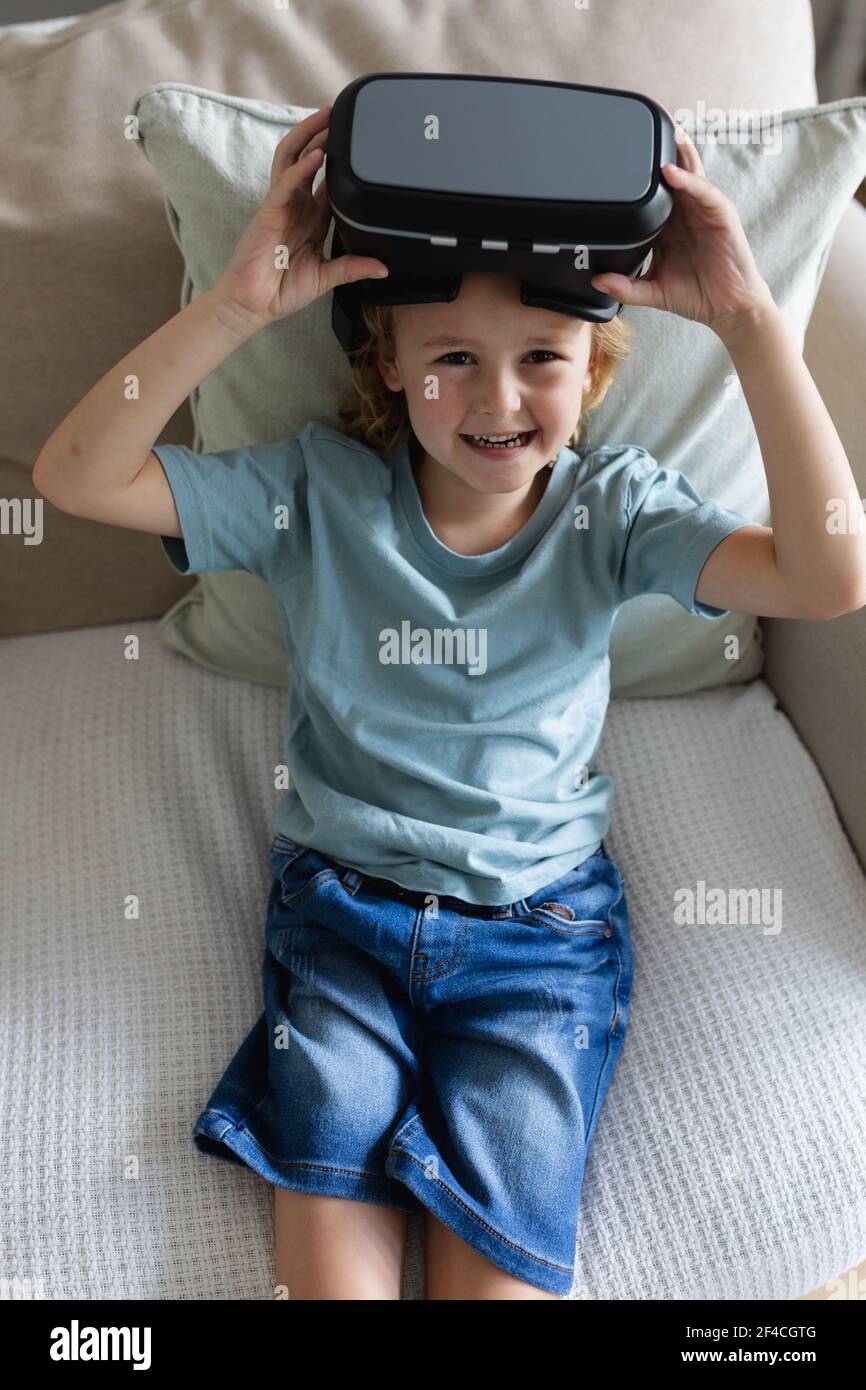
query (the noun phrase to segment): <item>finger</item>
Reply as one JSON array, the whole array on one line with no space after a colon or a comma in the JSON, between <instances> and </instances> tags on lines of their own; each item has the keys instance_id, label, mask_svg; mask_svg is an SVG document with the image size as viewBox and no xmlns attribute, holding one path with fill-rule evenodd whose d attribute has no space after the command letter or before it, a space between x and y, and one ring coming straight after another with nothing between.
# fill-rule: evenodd
<instances>
[{"instance_id":1,"label":"finger","mask_svg":"<svg viewBox=\"0 0 866 1390\"><path fill-rule=\"evenodd\" d=\"M675 118L669 111L667 113L673 125L677 144L677 165L703 175L704 169L698 151L688 132Z\"/></svg>"},{"instance_id":2,"label":"finger","mask_svg":"<svg viewBox=\"0 0 866 1390\"><path fill-rule=\"evenodd\" d=\"M280 140L274 152L271 177L272 181L279 178L285 168L296 162L315 135L327 128L332 114L332 107L328 105L313 113L295 126Z\"/></svg>"},{"instance_id":3,"label":"finger","mask_svg":"<svg viewBox=\"0 0 866 1390\"><path fill-rule=\"evenodd\" d=\"M321 293L328 292L338 285L352 283L363 278L386 278L387 266L382 262L374 259L350 255L342 255L334 259L323 262L321 277L324 287ZM383 271L386 275L379 275Z\"/></svg>"},{"instance_id":4,"label":"finger","mask_svg":"<svg viewBox=\"0 0 866 1390\"><path fill-rule=\"evenodd\" d=\"M326 177L323 176L317 187L313 191L313 198L321 207L329 209L329 198Z\"/></svg>"},{"instance_id":5,"label":"finger","mask_svg":"<svg viewBox=\"0 0 866 1390\"><path fill-rule=\"evenodd\" d=\"M318 186L314 191L312 195L316 210L316 213L326 227L329 226L332 216L332 211L325 178L323 177Z\"/></svg>"},{"instance_id":6,"label":"finger","mask_svg":"<svg viewBox=\"0 0 866 1390\"><path fill-rule=\"evenodd\" d=\"M623 304L644 307L662 308L662 301L659 292L653 281L641 278L636 280L616 273L607 273L592 277L591 283L594 288Z\"/></svg>"},{"instance_id":7,"label":"finger","mask_svg":"<svg viewBox=\"0 0 866 1390\"><path fill-rule=\"evenodd\" d=\"M673 188L686 194L707 210L719 213L727 212L729 199L706 176L671 164L661 166L665 179Z\"/></svg>"},{"instance_id":8,"label":"finger","mask_svg":"<svg viewBox=\"0 0 866 1390\"><path fill-rule=\"evenodd\" d=\"M674 132L678 143L683 136L684 132L682 127L673 114L667 107L663 106L664 110L671 122L674 128Z\"/></svg>"},{"instance_id":9,"label":"finger","mask_svg":"<svg viewBox=\"0 0 866 1390\"><path fill-rule=\"evenodd\" d=\"M704 175L705 171L698 151L687 131L683 130L684 139L678 146L678 167L684 167L691 172Z\"/></svg>"},{"instance_id":10,"label":"finger","mask_svg":"<svg viewBox=\"0 0 866 1390\"><path fill-rule=\"evenodd\" d=\"M271 209L284 206L301 184L313 179L321 166L324 158L324 152L321 145L314 145L300 157L297 161L286 168L279 179L272 183L263 201L263 206Z\"/></svg>"},{"instance_id":11,"label":"finger","mask_svg":"<svg viewBox=\"0 0 866 1390\"><path fill-rule=\"evenodd\" d=\"M329 130L326 129L315 136L304 148L300 153L299 160L305 158L308 153L314 149L322 149L326 151L329 139Z\"/></svg>"}]
</instances>

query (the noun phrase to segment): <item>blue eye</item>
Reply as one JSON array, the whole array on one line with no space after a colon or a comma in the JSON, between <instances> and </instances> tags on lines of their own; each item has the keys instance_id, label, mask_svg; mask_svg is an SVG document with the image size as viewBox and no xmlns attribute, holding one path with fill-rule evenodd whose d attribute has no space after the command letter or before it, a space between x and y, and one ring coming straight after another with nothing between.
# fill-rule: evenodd
<instances>
[{"instance_id":1,"label":"blue eye","mask_svg":"<svg viewBox=\"0 0 866 1390\"><path fill-rule=\"evenodd\" d=\"M468 357L472 355L467 352L462 350L455 350L439 358L438 361L443 362L449 365L466 365L462 363L453 363L449 362L449 358L463 357ZM528 355L534 357L540 354L551 360L557 360L557 354L545 349L536 349L531 351ZM537 363L534 365L544 365L547 363Z\"/></svg>"}]
</instances>

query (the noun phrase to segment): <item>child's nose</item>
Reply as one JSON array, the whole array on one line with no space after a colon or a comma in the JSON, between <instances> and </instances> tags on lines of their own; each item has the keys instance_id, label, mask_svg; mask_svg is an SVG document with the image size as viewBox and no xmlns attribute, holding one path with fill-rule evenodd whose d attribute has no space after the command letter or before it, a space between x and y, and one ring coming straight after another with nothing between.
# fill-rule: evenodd
<instances>
[{"instance_id":1,"label":"child's nose","mask_svg":"<svg viewBox=\"0 0 866 1390\"><path fill-rule=\"evenodd\" d=\"M476 403L479 413L487 413L501 417L506 416L519 407L521 396L513 377L508 373L503 373L481 383Z\"/></svg>"}]
</instances>

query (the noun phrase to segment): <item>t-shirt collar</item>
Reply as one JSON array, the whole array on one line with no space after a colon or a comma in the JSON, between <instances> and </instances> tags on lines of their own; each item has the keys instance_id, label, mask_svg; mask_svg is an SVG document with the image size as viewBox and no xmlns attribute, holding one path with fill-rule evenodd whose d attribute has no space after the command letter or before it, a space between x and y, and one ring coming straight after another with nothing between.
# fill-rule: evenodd
<instances>
[{"instance_id":1,"label":"t-shirt collar","mask_svg":"<svg viewBox=\"0 0 866 1390\"><path fill-rule=\"evenodd\" d=\"M566 445L560 449L545 490L534 512L521 529L498 549L479 555L470 556L458 554L445 545L434 533L424 513L412 467L412 454L419 455L421 447L411 428L386 454L396 478L396 492L413 535L424 552L441 567L455 574L469 575L494 572L511 566L524 557L540 538L560 512L575 481L574 467L578 456Z\"/></svg>"}]
</instances>

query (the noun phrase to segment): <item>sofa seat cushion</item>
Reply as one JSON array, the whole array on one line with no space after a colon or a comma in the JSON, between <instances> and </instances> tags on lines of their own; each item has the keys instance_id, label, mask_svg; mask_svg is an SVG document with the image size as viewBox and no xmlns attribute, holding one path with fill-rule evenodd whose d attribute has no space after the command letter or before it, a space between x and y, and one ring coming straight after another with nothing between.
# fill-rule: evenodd
<instances>
[{"instance_id":1,"label":"sofa seat cushion","mask_svg":"<svg viewBox=\"0 0 866 1390\"><path fill-rule=\"evenodd\" d=\"M267 1299L273 1297L272 1192L256 1174L194 1149L192 1124L261 1008L259 976L270 871L268 854L283 734L283 692L210 672L165 648L152 621L8 638L4 644L0 762L5 771L0 827L3 848L0 1013L4 1028L0 1097L6 1139L0 1159L0 1264L8 1278L39 1278L45 1299ZM588 1158L577 1244L576 1299L789 1299L816 1287L866 1255L866 883L817 770L763 680L681 697L613 701L598 759L617 784L608 850L622 868L633 933L635 978L628 1033ZM702 882L708 890L764 892L763 911L738 923L678 923L677 901ZM423 1294L423 1217L411 1217L404 1298Z\"/></svg>"}]
</instances>

